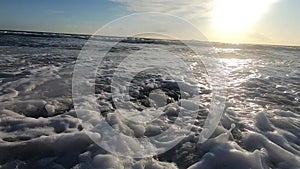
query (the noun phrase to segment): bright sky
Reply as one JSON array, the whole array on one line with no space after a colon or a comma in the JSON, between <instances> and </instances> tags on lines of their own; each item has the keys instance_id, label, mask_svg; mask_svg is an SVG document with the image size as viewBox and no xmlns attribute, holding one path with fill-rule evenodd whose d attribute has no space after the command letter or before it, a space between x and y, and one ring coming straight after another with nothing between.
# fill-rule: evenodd
<instances>
[{"instance_id":1,"label":"bright sky","mask_svg":"<svg viewBox=\"0 0 300 169\"><path fill-rule=\"evenodd\" d=\"M0 3L0 29L23 30L77 33L83 33L92 34L104 25L120 17L137 12L161 12L174 15L182 18L192 23L211 41L216 41L234 43L258 43L271 44L300 45L300 0L191 0L187 1L177 0L78 0L28 0L24 1L18 0L2 0ZM145 18L144 22L148 22Z\"/></svg>"}]
</instances>

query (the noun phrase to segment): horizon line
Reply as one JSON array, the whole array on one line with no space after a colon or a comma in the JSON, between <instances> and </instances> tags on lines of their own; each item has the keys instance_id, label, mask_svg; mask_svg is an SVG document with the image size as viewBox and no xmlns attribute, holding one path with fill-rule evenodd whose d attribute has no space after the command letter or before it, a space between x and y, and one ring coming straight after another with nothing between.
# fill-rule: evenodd
<instances>
[{"instance_id":1,"label":"horizon line","mask_svg":"<svg viewBox=\"0 0 300 169\"><path fill-rule=\"evenodd\" d=\"M97 35L100 36L106 37L125 38L140 38L156 40L166 40L181 41L179 40L186 41L193 41L204 42L217 43L235 45L254 45L269 46L273 46L292 47L300 47L300 43L299 45L293 44L280 44L262 43L243 42L237 42L239 43L234 42L230 42L214 41L201 41L193 39L185 39L187 40L179 39L168 39L149 37L136 37L134 36L130 37L126 37L111 35ZM0 29L0 31L5 31L18 32L22 32L41 33L56 34L73 35L92 36L95 34L84 33L66 32L58 32L44 31L30 30L26 30L8 29Z\"/></svg>"}]
</instances>

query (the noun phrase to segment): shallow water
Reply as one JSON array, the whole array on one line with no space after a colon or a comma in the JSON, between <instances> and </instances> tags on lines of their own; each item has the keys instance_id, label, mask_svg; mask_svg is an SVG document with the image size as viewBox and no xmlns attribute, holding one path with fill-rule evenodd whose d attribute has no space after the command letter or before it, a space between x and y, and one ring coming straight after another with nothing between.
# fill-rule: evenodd
<instances>
[{"instance_id":1,"label":"shallow water","mask_svg":"<svg viewBox=\"0 0 300 169\"><path fill-rule=\"evenodd\" d=\"M83 119L78 119L73 103L72 92L72 74L77 57L89 36L39 33L2 32L0 34L0 164L2 168L139 168L195 168L218 169L224 168L237 169L258 169L262 168L295 169L300 167L300 47L224 44L214 42L213 47L203 43L193 43L197 48L197 53L204 56L210 56L212 52L217 52L227 84L223 85L227 92L225 111L217 128L209 140L203 143L198 142L198 137L202 130L204 121L209 113L212 90L205 67L209 69L210 65L204 65L199 58L185 46L175 41L130 39L124 40L120 38L98 37L98 52L104 52L111 43L122 41L113 47L101 62L97 72L94 96L81 98L78 113L84 114L89 120L87 124ZM138 159L113 155L101 148L90 139L87 134L104 139L105 135L95 135L95 131L85 132L86 126L96 126L105 121L119 132L134 138L150 137L165 132L178 118L190 121L191 131L174 147L168 151L150 158ZM152 60L154 58L159 61L167 60L171 63L164 68L172 67L173 71L168 73L158 69L150 69L136 73L137 68L143 68L146 63L161 64ZM196 107L198 111L195 118L188 115L179 118L178 112L192 110ZM112 145L117 149L128 148L128 153L133 152L134 140L131 146L124 142L119 145ZM173 67L174 55L180 56L186 64ZM113 95L113 91L119 93L123 90L129 92L129 96ZM92 105L98 105L99 111L94 113L87 108ZM186 70L195 70L192 77L185 74ZM199 96L198 100L191 99L195 94ZM163 141L159 143L166 145L168 141ZM129 102L131 106L130 112L127 107ZM91 79L87 84L94 83ZM132 117L139 123L133 122Z\"/></svg>"}]
</instances>

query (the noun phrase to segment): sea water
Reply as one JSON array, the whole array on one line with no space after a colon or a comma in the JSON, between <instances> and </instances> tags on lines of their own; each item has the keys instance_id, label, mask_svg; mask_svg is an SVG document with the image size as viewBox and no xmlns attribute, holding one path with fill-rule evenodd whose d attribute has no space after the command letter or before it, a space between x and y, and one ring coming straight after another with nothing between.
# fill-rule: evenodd
<instances>
[{"instance_id":1,"label":"sea water","mask_svg":"<svg viewBox=\"0 0 300 169\"><path fill-rule=\"evenodd\" d=\"M74 99L72 95L72 85L74 66L81 51L90 36L48 33L0 31L0 164L2 168L157 168L254 169L295 169L300 167L300 47L261 45L232 44L192 42L197 51L191 51L185 44L170 40L156 40L137 38L97 37L97 52L103 54L112 43L116 44L99 63L96 78L86 82L95 86L95 94L91 97L84 97L78 101L78 112L74 108ZM135 144L134 139L151 137L164 132L174 124L176 119L186 118L191 130L180 142L167 151L149 158L136 158L120 156L109 152L94 142L88 135L94 135L99 139L107 137L91 129L105 121L116 130L132 139L130 146L125 142L111 146L117 149L127 147L127 152L134 151ZM222 86L226 93L224 113L214 132L206 142L199 142L199 135L202 131L204 122L210 112L213 90L210 85L208 69L212 69L209 64L201 62L201 57L210 57L213 52L219 62L213 66L219 66L225 82ZM135 72L147 64L157 65L164 59L171 63L164 66L172 70L172 74L164 72L164 68ZM197 107L196 118L189 117L189 113L181 117L178 112L192 110ZM175 67L170 66L176 54L185 62ZM82 118L78 118L78 114L84 114L89 119L88 124ZM189 76L181 70L192 70L194 76ZM96 105L99 111L90 111L87 107ZM117 95L127 90L128 96ZM189 99L196 95L200 96L197 100ZM169 143L161 141L160 144L165 145ZM129 103L131 108L127 110Z\"/></svg>"}]
</instances>

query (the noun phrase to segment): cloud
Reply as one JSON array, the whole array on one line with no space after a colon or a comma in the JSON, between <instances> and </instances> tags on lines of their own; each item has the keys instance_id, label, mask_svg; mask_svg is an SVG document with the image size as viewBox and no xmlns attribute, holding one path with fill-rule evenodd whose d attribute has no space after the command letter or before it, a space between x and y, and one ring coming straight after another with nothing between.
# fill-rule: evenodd
<instances>
[{"instance_id":1,"label":"cloud","mask_svg":"<svg viewBox=\"0 0 300 169\"><path fill-rule=\"evenodd\" d=\"M201 17L208 17L209 14L212 9L212 5L213 1L211 0L200 0L202 1L196 0L183 1L179 0L163 0L165 1L157 0L109 0L111 1L123 4L127 9L128 11L137 12L159 12L171 14L183 17L187 19L192 19L196 17L198 18Z\"/></svg>"},{"instance_id":2,"label":"cloud","mask_svg":"<svg viewBox=\"0 0 300 169\"><path fill-rule=\"evenodd\" d=\"M186 30L190 30L185 26L192 25L185 23L181 22L177 20L166 17L157 19L156 21L148 21L152 18L151 16L145 17L139 23L143 22L144 24L137 25L133 24L137 27L141 28L140 31L144 31L149 30L148 27L154 28L152 27L158 27L159 30L157 32L164 34L173 35L178 38L185 39L197 39L199 40L208 39L201 36L206 34L212 18L212 14L215 0L109 0L109 1L117 3L125 7L126 10L133 13L138 12L138 13L149 12L158 12L173 15L181 18L186 21L190 22L196 29L197 27L197 32L194 31L190 32ZM168 29L167 31L160 31L164 24ZM157 24L151 25L144 25L147 23L146 20L150 23L155 23ZM174 21L168 25L173 25L173 27L167 25L166 22L169 21ZM135 26L134 28L127 28L130 30L136 30ZM162 22L162 24L157 23L159 22ZM175 23L181 23L176 25Z\"/></svg>"},{"instance_id":3,"label":"cloud","mask_svg":"<svg viewBox=\"0 0 300 169\"><path fill-rule=\"evenodd\" d=\"M252 40L256 40L257 41L266 43L273 42L273 39L265 34L263 33L256 32L252 32L248 37Z\"/></svg>"},{"instance_id":4,"label":"cloud","mask_svg":"<svg viewBox=\"0 0 300 169\"><path fill-rule=\"evenodd\" d=\"M55 14L64 14L65 12L66 11L58 10L48 10L48 13Z\"/></svg>"}]
</instances>

